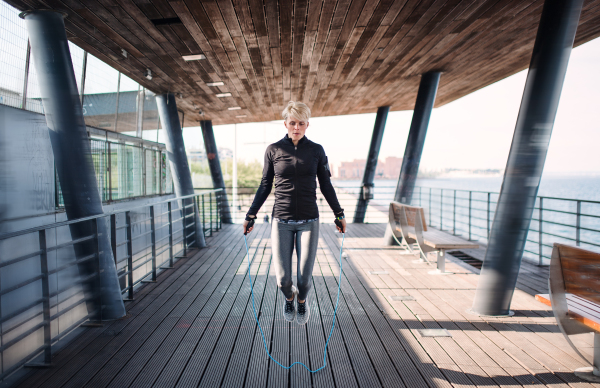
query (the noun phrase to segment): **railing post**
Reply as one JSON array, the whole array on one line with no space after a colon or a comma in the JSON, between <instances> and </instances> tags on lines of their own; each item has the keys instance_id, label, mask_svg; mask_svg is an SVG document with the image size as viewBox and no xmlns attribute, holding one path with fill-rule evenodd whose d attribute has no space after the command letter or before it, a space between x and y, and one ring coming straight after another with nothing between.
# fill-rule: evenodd
<instances>
[{"instance_id":1,"label":"railing post","mask_svg":"<svg viewBox=\"0 0 600 388\"><path fill-rule=\"evenodd\" d=\"M580 246L580 236L581 216L581 201L579 200L577 201L576 218L576 246Z\"/></svg>"},{"instance_id":2,"label":"railing post","mask_svg":"<svg viewBox=\"0 0 600 388\"><path fill-rule=\"evenodd\" d=\"M168 201L168 216L169 238L169 268L173 268L174 264L173 251L173 233L172 212L172 202Z\"/></svg>"},{"instance_id":3,"label":"railing post","mask_svg":"<svg viewBox=\"0 0 600 388\"><path fill-rule=\"evenodd\" d=\"M489 191L487 194L487 237L489 240L490 228L490 221L491 223L490 216L490 208L491 198L491 194Z\"/></svg>"},{"instance_id":4,"label":"railing post","mask_svg":"<svg viewBox=\"0 0 600 388\"><path fill-rule=\"evenodd\" d=\"M432 188L429 188L429 221L429 225L431 225L432 213Z\"/></svg>"},{"instance_id":5,"label":"railing post","mask_svg":"<svg viewBox=\"0 0 600 388\"><path fill-rule=\"evenodd\" d=\"M51 343L52 345L51 322L50 301L49 294L50 296L49 283L46 234L46 229L44 229L39 231L40 260L41 267L42 281L43 309L44 331L44 363L46 366L50 366L52 360Z\"/></svg>"},{"instance_id":6,"label":"railing post","mask_svg":"<svg viewBox=\"0 0 600 388\"><path fill-rule=\"evenodd\" d=\"M204 194L202 194L202 224L203 234L204 232L206 223L205 220L205 205Z\"/></svg>"},{"instance_id":7,"label":"railing post","mask_svg":"<svg viewBox=\"0 0 600 388\"><path fill-rule=\"evenodd\" d=\"M156 240L155 217L155 209L154 205L150 205L150 210L151 234L151 238L152 270L152 275L151 282L156 282L157 275L156 249Z\"/></svg>"},{"instance_id":8,"label":"railing post","mask_svg":"<svg viewBox=\"0 0 600 388\"><path fill-rule=\"evenodd\" d=\"M110 217L111 239L111 247L113 254L115 265L117 272L117 276L119 272L118 264L117 247L117 233L116 218L116 214L112 214ZM119 286L122 291L126 286L126 279L119 277Z\"/></svg>"},{"instance_id":9,"label":"railing post","mask_svg":"<svg viewBox=\"0 0 600 388\"><path fill-rule=\"evenodd\" d=\"M443 189L441 189L440 198L440 230L443 230Z\"/></svg>"},{"instance_id":10,"label":"railing post","mask_svg":"<svg viewBox=\"0 0 600 388\"><path fill-rule=\"evenodd\" d=\"M218 190L215 195L216 205L216 229L218 232L221 228L220 219L220 202L221 204L220 197L220 193Z\"/></svg>"},{"instance_id":11,"label":"railing post","mask_svg":"<svg viewBox=\"0 0 600 388\"><path fill-rule=\"evenodd\" d=\"M133 279L133 258L132 235L132 228L130 211L126 211L126 224L127 246L127 264L128 286L128 300L134 300Z\"/></svg>"},{"instance_id":12,"label":"railing post","mask_svg":"<svg viewBox=\"0 0 600 388\"><path fill-rule=\"evenodd\" d=\"M212 201L212 192L210 192L209 195L209 199L210 217L210 231L209 236L212 237L213 227L213 220ZM235 212L235 209L234 210Z\"/></svg>"},{"instance_id":13,"label":"railing post","mask_svg":"<svg viewBox=\"0 0 600 388\"><path fill-rule=\"evenodd\" d=\"M454 190L453 199L453 235L456 235L456 190Z\"/></svg>"},{"instance_id":14,"label":"railing post","mask_svg":"<svg viewBox=\"0 0 600 388\"><path fill-rule=\"evenodd\" d=\"M108 164L107 168L108 176L108 199L110 203L112 200L112 160L111 143L109 142L107 143L108 155Z\"/></svg>"},{"instance_id":15,"label":"railing post","mask_svg":"<svg viewBox=\"0 0 600 388\"><path fill-rule=\"evenodd\" d=\"M95 323L99 323L102 322L102 304L101 295L100 264L100 250L99 243L98 222L98 218L94 218L92 221L92 230L94 238L95 262L96 266L95 270L96 274L96 288L94 291L96 302L95 300L96 308L95 314L97 319Z\"/></svg>"},{"instance_id":16,"label":"railing post","mask_svg":"<svg viewBox=\"0 0 600 388\"><path fill-rule=\"evenodd\" d=\"M185 200L181 200L182 225L182 229L183 239L182 238L183 244L183 256L186 257L187 255L187 237L186 232L187 234L186 221L187 209L185 204Z\"/></svg>"},{"instance_id":17,"label":"railing post","mask_svg":"<svg viewBox=\"0 0 600 388\"><path fill-rule=\"evenodd\" d=\"M542 253L543 248L542 241L543 243L543 238L542 233L543 235L543 197L539 197L539 219L538 223L539 226L538 231L539 229L538 246L539 252L538 265L542 265L543 255L542 257L543 251Z\"/></svg>"},{"instance_id":18,"label":"railing post","mask_svg":"<svg viewBox=\"0 0 600 388\"><path fill-rule=\"evenodd\" d=\"M469 191L469 197L468 216L469 220L468 221L468 240L471 241L471 215L472 211L471 207L472 203L472 191Z\"/></svg>"}]
</instances>

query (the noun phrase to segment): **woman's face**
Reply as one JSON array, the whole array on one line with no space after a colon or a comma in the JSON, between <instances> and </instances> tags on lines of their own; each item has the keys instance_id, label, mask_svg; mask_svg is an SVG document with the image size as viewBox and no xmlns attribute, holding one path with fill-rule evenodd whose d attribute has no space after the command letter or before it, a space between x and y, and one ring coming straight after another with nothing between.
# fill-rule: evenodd
<instances>
[{"instance_id":1,"label":"woman's face","mask_svg":"<svg viewBox=\"0 0 600 388\"><path fill-rule=\"evenodd\" d=\"M292 141L296 142L300 140L305 134L306 130L309 126L309 122L296 119L295 117L288 117L284 124L288 132L288 136Z\"/></svg>"}]
</instances>

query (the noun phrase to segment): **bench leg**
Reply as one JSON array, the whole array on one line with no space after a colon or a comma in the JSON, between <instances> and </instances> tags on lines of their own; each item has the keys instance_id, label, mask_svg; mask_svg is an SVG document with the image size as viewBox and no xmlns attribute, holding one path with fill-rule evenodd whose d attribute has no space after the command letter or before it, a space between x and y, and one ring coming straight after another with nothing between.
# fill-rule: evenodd
<instances>
[{"instance_id":1,"label":"bench leg","mask_svg":"<svg viewBox=\"0 0 600 388\"><path fill-rule=\"evenodd\" d=\"M574 374L584 380L592 382L600 383L600 334L595 332L594 333L594 343L593 366L591 367L578 368Z\"/></svg>"},{"instance_id":2,"label":"bench leg","mask_svg":"<svg viewBox=\"0 0 600 388\"><path fill-rule=\"evenodd\" d=\"M437 269L433 271L430 271L429 274L445 275L452 274L451 272L446 272L445 267L445 249L441 249L437 251Z\"/></svg>"}]
</instances>

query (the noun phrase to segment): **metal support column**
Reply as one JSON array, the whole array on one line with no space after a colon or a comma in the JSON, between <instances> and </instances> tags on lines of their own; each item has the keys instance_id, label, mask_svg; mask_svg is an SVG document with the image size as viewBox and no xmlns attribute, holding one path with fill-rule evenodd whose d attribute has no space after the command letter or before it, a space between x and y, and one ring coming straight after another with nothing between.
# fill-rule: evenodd
<instances>
[{"instance_id":1,"label":"metal support column","mask_svg":"<svg viewBox=\"0 0 600 388\"><path fill-rule=\"evenodd\" d=\"M230 224L232 221L228 202L227 198L225 185L219 160L218 152L214 135L212 124L211 120L203 120L205 121L200 121L204 142L214 188L223 188L223 197L221 205L223 206L221 215L223 223Z\"/></svg>"},{"instance_id":2,"label":"metal support column","mask_svg":"<svg viewBox=\"0 0 600 388\"><path fill-rule=\"evenodd\" d=\"M429 72L422 75L416 101L412 120L402 163L401 170L394 199L395 201L410 204L411 202L416 180L429 122L438 88L441 72ZM384 239L385 245L393 245L394 241L388 224Z\"/></svg>"},{"instance_id":3,"label":"metal support column","mask_svg":"<svg viewBox=\"0 0 600 388\"><path fill-rule=\"evenodd\" d=\"M172 93L156 95L158 111L163 130L165 131L165 143L167 150L172 174L175 193L178 197L194 194L194 190L183 139L181 126L178 114L175 97ZM204 235L200 222L196 222L195 243L196 247L201 248L206 246ZM182 201L185 210L186 205L193 203L192 199L187 199ZM199 217L198 209L194 206L195 217ZM184 237L191 233L184 230Z\"/></svg>"},{"instance_id":4,"label":"metal support column","mask_svg":"<svg viewBox=\"0 0 600 388\"><path fill-rule=\"evenodd\" d=\"M390 107L388 106L378 107L370 147L365 168L361 190L357 204L353 222L356 223L363 223L365 216L369 200L373 198L374 180L378 158L383 136L387 117Z\"/></svg>"},{"instance_id":5,"label":"metal support column","mask_svg":"<svg viewBox=\"0 0 600 388\"><path fill-rule=\"evenodd\" d=\"M30 39L31 51L33 57L53 151L55 163L63 196L66 213L69 220L103 214L102 204L97 182L80 99L68 45L62 13L45 10L25 11L20 16L25 19ZM84 283L86 293L100 295L103 319L116 319L125 315L125 311L110 242L109 224L107 219L101 217L98 221L99 242L100 289L96 289L96 281ZM77 223L69 226L73 240L91 236L94 229L93 221ZM75 252L78 258L86 257L95 252L92 242L75 244ZM96 264L86 261L78 265L81 277L85 278L94 273Z\"/></svg>"},{"instance_id":6,"label":"metal support column","mask_svg":"<svg viewBox=\"0 0 600 388\"><path fill-rule=\"evenodd\" d=\"M476 313L486 315L506 315L510 313L510 306L515 287L538 190L565 75L577 28L583 0L545 0L535 42L523 96L495 215L472 309Z\"/></svg>"}]
</instances>

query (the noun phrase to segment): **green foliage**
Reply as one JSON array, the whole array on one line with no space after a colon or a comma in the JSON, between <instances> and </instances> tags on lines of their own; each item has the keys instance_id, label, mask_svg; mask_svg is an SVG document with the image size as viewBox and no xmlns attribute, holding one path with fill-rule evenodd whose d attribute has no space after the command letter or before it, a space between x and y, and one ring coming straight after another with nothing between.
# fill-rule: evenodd
<instances>
[{"instance_id":1,"label":"green foliage","mask_svg":"<svg viewBox=\"0 0 600 388\"><path fill-rule=\"evenodd\" d=\"M238 187L258 187L262 177L262 165L257 161L253 161L247 162L243 160L238 160L237 166L238 182ZM233 165L230 160L228 163L221 163L224 174L228 177L225 181L225 185L228 187L232 187ZM224 167L228 168L226 174Z\"/></svg>"},{"instance_id":2,"label":"green foliage","mask_svg":"<svg viewBox=\"0 0 600 388\"><path fill-rule=\"evenodd\" d=\"M262 177L262 165L257 161L253 161L247 162L243 160L238 160L237 166L238 180L238 187L258 187ZM226 187L231 187L232 185L233 167L232 160L223 160L221 163L221 167L225 182ZM189 162L191 173L193 173L210 176L210 170L207 162Z\"/></svg>"}]
</instances>

